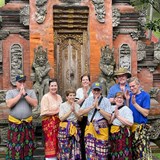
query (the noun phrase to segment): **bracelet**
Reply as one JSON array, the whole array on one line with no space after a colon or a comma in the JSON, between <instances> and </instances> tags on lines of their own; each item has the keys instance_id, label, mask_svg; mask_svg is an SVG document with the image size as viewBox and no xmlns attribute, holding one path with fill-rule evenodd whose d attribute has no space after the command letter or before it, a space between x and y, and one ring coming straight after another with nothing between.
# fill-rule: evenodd
<instances>
[{"instance_id":1,"label":"bracelet","mask_svg":"<svg viewBox=\"0 0 160 160\"><path fill-rule=\"evenodd\" d=\"M24 98L29 94L25 93L25 95L23 95Z\"/></svg>"}]
</instances>

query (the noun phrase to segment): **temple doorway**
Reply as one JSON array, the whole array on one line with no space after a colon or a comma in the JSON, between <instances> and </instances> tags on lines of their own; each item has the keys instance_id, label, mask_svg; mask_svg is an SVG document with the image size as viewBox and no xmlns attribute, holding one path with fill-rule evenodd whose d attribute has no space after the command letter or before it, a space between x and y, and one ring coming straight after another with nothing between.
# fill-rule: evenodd
<instances>
[{"instance_id":1,"label":"temple doorway","mask_svg":"<svg viewBox=\"0 0 160 160\"><path fill-rule=\"evenodd\" d=\"M88 27L88 17L89 11L88 7L84 6L78 7L80 6L54 6L53 9L53 20L54 40L54 44L55 72L55 76L57 79L59 84L59 88L60 94L64 97L64 93L67 89L72 87L73 88L77 89L80 85L81 84L80 79L81 75L85 73L85 72L89 72L89 48Z\"/></svg>"}]
</instances>

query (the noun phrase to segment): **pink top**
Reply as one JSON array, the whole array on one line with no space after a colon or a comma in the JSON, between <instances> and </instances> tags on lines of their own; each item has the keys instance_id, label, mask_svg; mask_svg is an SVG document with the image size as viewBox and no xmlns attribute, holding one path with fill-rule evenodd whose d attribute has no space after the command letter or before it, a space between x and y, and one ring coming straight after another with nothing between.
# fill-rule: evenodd
<instances>
[{"instance_id":1,"label":"pink top","mask_svg":"<svg viewBox=\"0 0 160 160\"><path fill-rule=\"evenodd\" d=\"M56 98L52 98L54 97L49 93L45 94L42 98L41 103L41 115L40 113L41 117L43 115L47 115L45 116L50 115L54 115L59 113L59 109L61 102L62 104L62 99L60 95L56 94L57 95Z\"/></svg>"}]
</instances>

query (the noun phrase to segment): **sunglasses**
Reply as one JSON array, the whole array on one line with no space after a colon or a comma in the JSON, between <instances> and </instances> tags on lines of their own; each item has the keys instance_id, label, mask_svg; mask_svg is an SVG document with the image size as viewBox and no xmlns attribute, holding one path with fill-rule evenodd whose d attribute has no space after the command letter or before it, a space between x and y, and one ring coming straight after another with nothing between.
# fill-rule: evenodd
<instances>
[{"instance_id":1,"label":"sunglasses","mask_svg":"<svg viewBox=\"0 0 160 160\"><path fill-rule=\"evenodd\" d=\"M96 88L92 90L96 91L100 91L100 89Z\"/></svg>"}]
</instances>

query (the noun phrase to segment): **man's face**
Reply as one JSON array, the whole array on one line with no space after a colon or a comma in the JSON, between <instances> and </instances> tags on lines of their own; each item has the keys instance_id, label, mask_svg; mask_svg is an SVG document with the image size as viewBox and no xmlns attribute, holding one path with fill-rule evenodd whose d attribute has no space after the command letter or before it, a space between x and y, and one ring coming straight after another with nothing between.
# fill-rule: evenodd
<instances>
[{"instance_id":1,"label":"man's face","mask_svg":"<svg viewBox=\"0 0 160 160\"><path fill-rule=\"evenodd\" d=\"M123 75L118 75L117 78L119 83L121 84L125 84L127 81L127 75L125 74L121 74Z\"/></svg>"},{"instance_id":2,"label":"man's face","mask_svg":"<svg viewBox=\"0 0 160 160\"><path fill-rule=\"evenodd\" d=\"M140 84L138 84L134 81L129 83L130 89L133 94L137 94L139 91Z\"/></svg>"},{"instance_id":3,"label":"man's face","mask_svg":"<svg viewBox=\"0 0 160 160\"><path fill-rule=\"evenodd\" d=\"M92 90L92 92L94 96L95 97L99 97L101 94L101 90L97 88L96 88Z\"/></svg>"},{"instance_id":4,"label":"man's face","mask_svg":"<svg viewBox=\"0 0 160 160\"><path fill-rule=\"evenodd\" d=\"M25 80L21 80L23 81L17 81L16 84L17 88L20 89L23 87L25 87Z\"/></svg>"}]
</instances>

